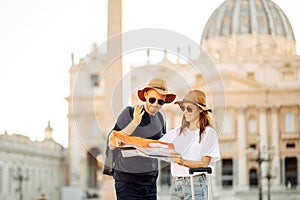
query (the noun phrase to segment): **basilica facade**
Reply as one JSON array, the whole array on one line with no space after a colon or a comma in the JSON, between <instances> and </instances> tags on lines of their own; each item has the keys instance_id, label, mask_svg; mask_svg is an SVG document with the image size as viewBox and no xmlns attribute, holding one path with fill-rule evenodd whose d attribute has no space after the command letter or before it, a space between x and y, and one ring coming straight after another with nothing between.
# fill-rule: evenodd
<instances>
[{"instance_id":1,"label":"basilica facade","mask_svg":"<svg viewBox=\"0 0 300 200\"><path fill-rule=\"evenodd\" d=\"M132 97L130 103L140 103L136 97L136 90L155 76L167 79L170 87L177 95L180 100L188 88L178 84L178 80L182 80L190 88L205 90L208 95L208 105L213 108L213 118L218 131L221 154L221 160L217 162L215 174L213 180L215 196L229 191L234 194L255 191L259 188L265 191L269 182L273 190L282 191L299 188L300 174L300 107L299 103L300 95L300 58L296 53L296 43L291 25L283 11L273 2L269 0L226 0L212 14L206 25L199 44L200 52L198 56L194 57L185 56L183 60L178 47L178 59L171 61L168 57L168 50L162 50L163 59L155 63L151 62L151 48L147 52L148 57L144 64L130 66L129 84ZM100 188L102 195L110 189L109 194L113 193L113 189L104 183L112 181L110 177L104 176L100 173L105 149L106 135L113 126L115 114L110 114L112 99L121 101L124 96L120 95L116 98L112 92L116 87L122 87L114 82L122 80L122 62L115 67L111 67L112 71L107 73L106 67L110 65L110 50L106 53L95 47L88 55L72 65L70 71L70 95L67 99L69 103L69 165L68 184L73 185L78 185L85 190L92 192ZM174 105L162 108L167 120L168 129L178 126L180 122L180 112ZM170 185L170 174L168 166L161 170L159 181L160 191ZM113 16L119 19L108 23L108 29L115 33L121 33L121 14ZM112 4L111 12L120 13L121 2ZM200 73L214 68L217 73ZM192 63L201 63L197 71ZM116 113L120 112L122 108L117 108Z\"/></svg>"},{"instance_id":2,"label":"basilica facade","mask_svg":"<svg viewBox=\"0 0 300 200\"><path fill-rule=\"evenodd\" d=\"M268 176L272 176L271 181L273 189L290 185L295 188L299 185L300 176L299 172L300 166L299 148L300 120L299 105L300 93L300 58L296 53L296 43L292 28L287 17L279 7L271 1L264 0L248 1L242 1L228 0L215 10L208 22L202 34L201 45L206 50L221 73L224 85L226 98L226 111L225 120L220 138L222 156L217 183L224 188L231 187L240 190L245 190L257 186L260 180L256 178L261 177L262 183L266 183Z\"/></svg>"}]
</instances>

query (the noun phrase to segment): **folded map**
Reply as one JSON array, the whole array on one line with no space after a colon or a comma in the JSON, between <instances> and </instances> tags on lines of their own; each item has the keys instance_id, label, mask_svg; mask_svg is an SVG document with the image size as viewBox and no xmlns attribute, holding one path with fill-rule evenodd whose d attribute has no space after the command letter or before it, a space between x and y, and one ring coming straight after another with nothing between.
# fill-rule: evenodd
<instances>
[{"instance_id":1,"label":"folded map","mask_svg":"<svg viewBox=\"0 0 300 200\"><path fill-rule=\"evenodd\" d=\"M158 158L169 162L172 160L170 154L170 153L175 151L174 149L174 145L171 143L162 142L158 140L149 139L141 138L142 137L129 136L121 132L117 131L113 131L113 135L123 143L125 144L120 147L123 157L140 156L150 157L154 158Z\"/></svg>"}]
</instances>

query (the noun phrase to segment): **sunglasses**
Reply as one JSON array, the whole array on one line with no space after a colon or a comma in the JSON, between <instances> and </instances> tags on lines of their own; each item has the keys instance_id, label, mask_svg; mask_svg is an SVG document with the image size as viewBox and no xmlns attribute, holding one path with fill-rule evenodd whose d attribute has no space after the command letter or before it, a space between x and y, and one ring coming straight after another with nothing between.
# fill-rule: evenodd
<instances>
[{"instance_id":1,"label":"sunglasses","mask_svg":"<svg viewBox=\"0 0 300 200\"><path fill-rule=\"evenodd\" d=\"M186 112L192 113L194 109L190 107L180 106L180 108L182 111L183 113L186 109L188 111Z\"/></svg>"},{"instance_id":2,"label":"sunglasses","mask_svg":"<svg viewBox=\"0 0 300 200\"><path fill-rule=\"evenodd\" d=\"M165 101L161 99L156 99L155 97L150 97L148 100L149 103L154 104L156 101L157 100L157 103L162 106L163 105L165 104Z\"/></svg>"}]
</instances>

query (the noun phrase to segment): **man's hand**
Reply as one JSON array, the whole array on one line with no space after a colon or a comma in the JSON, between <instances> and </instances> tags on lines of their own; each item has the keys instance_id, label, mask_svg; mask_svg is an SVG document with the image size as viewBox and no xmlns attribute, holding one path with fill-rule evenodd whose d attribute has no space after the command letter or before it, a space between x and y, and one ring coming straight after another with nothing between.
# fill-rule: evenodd
<instances>
[{"instance_id":1,"label":"man's hand","mask_svg":"<svg viewBox=\"0 0 300 200\"><path fill-rule=\"evenodd\" d=\"M145 112L143 105L136 105L134 108L133 119L133 123L137 126L139 125Z\"/></svg>"},{"instance_id":2,"label":"man's hand","mask_svg":"<svg viewBox=\"0 0 300 200\"><path fill-rule=\"evenodd\" d=\"M135 107L134 105L133 120L122 130L121 130L122 132L128 135L131 135L134 131L139 125L141 122L143 116L145 112L144 108L143 110L143 105L136 105Z\"/></svg>"},{"instance_id":3,"label":"man's hand","mask_svg":"<svg viewBox=\"0 0 300 200\"><path fill-rule=\"evenodd\" d=\"M112 134L110 134L109 141L109 147L112 151L113 150L117 147L123 146L122 145L121 139L120 141L118 138L117 138Z\"/></svg>"}]
</instances>

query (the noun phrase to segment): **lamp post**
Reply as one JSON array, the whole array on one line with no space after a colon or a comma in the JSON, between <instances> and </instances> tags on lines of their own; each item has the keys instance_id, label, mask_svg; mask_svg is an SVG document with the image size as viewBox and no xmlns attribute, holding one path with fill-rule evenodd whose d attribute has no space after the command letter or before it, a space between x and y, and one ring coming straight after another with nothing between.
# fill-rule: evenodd
<instances>
[{"instance_id":1,"label":"lamp post","mask_svg":"<svg viewBox=\"0 0 300 200\"><path fill-rule=\"evenodd\" d=\"M250 160L258 163L258 171L257 175L258 183L259 196L259 200L261 200L263 199L262 188L262 171L261 166L263 162L269 162L270 160L269 158L267 159L262 158L260 149L258 149L257 152L258 153L257 158L253 159ZM268 200L270 200L270 179L273 178L270 174L270 172L269 171L266 177L268 180ZM272 147L272 149L268 149L266 153L268 154L268 158L270 153L271 154L273 149ZM253 148L252 151L254 150Z\"/></svg>"},{"instance_id":2,"label":"lamp post","mask_svg":"<svg viewBox=\"0 0 300 200\"><path fill-rule=\"evenodd\" d=\"M18 186L17 190L19 193L19 200L23 200L22 186L22 182L25 181L29 180L28 179L28 173L26 176L24 175L23 174L20 167L17 168L17 173L13 178L18 181Z\"/></svg>"},{"instance_id":3,"label":"lamp post","mask_svg":"<svg viewBox=\"0 0 300 200\"><path fill-rule=\"evenodd\" d=\"M261 182L262 177L262 173L261 166L262 162L267 161L268 161L268 160L261 158L261 153L259 149L258 152L258 157L256 159L252 159L252 161L254 161L258 163L258 175L257 173L258 184L259 196L259 200L261 200L263 199L262 196L263 198L262 193L262 182L261 184L262 180Z\"/></svg>"},{"instance_id":4,"label":"lamp post","mask_svg":"<svg viewBox=\"0 0 300 200\"><path fill-rule=\"evenodd\" d=\"M271 200L271 195L270 191L271 185L271 179L276 178L276 176L272 176L271 171L270 173L270 169L269 169L267 174L266 177L268 181L268 200Z\"/></svg>"},{"instance_id":5,"label":"lamp post","mask_svg":"<svg viewBox=\"0 0 300 200\"><path fill-rule=\"evenodd\" d=\"M268 200L270 200L270 181L272 177L270 171L267 173L266 179L267 177L268 183Z\"/></svg>"}]
</instances>

